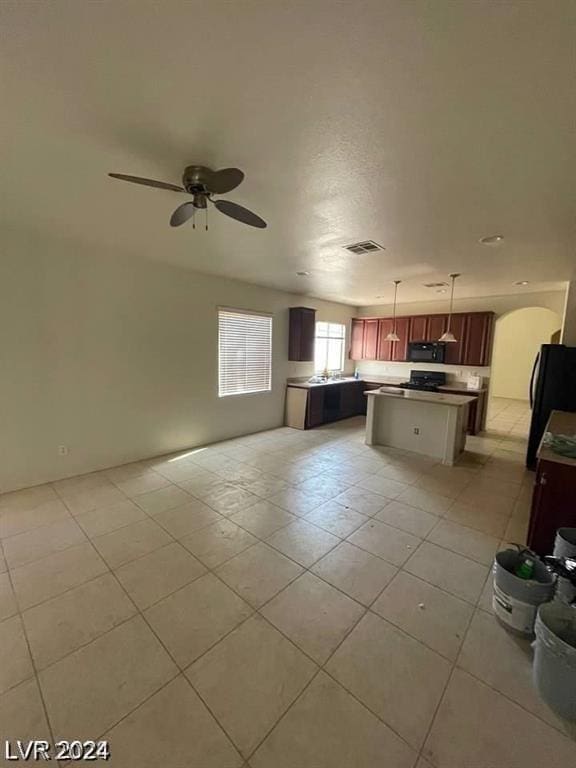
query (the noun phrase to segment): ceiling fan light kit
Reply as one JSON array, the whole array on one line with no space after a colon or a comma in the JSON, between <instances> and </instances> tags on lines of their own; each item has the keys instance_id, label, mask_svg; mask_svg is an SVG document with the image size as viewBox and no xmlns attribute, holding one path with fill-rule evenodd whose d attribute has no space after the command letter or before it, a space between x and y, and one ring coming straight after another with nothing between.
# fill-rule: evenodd
<instances>
[{"instance_id":1,"label":"ceiling fan light kit","mask_svg":"<svg viewBox=\"0 0 576 768\"><path fill-rule=\"evenodd\" d=\"M450 305L448 319L447 330L443 333L439 339L440 342L449 343L455 343L458 341L454 335L451 331L451 321L453 309L453 305L454 289L455 280L460 276L460 273L450 273L451 283L451 288Z\"/></svg>"},{"instance_id":2,"label":"ceiling fan light kit","mask_svg":"<svg viewBox=\"0 0 576 768\"><path fill-rule=\"evenodd\" d=\"M170 226L175 227L180 226L191 219L195 228L194 217L197 211L206 210L206 229L208 228L207 219L208 202L212 204L220 212L240 222L256 228L266 228L267 224L261 217L239 204L226 200L213 200L213 195L225 194L236 188L244 180L244 173L238 168L226 168L215 172L206 166L192 165L185 169L182 179L182 186L140 177L114 173L108 173L110 177L136 184L188 194L192 196L192 200L182 204L175 210L170 219Z\"/></svg>"}]
</instances>

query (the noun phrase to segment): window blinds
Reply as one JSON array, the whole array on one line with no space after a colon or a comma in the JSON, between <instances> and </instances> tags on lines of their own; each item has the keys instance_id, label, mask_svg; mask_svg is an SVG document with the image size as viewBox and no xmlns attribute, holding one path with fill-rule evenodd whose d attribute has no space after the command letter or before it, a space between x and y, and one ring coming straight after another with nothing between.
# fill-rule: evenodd
<instances>
[{"instance_id":1,"label":"window blinds","mask_svg":"<svg viewBox=\"0 0 576 768\"><path fill-rule=\"evenodd\" d=\"M219 397L225 396L266 391L271 391L272 317L238 310L218 309L219 333Z\"/></svg>"}]
</instances>

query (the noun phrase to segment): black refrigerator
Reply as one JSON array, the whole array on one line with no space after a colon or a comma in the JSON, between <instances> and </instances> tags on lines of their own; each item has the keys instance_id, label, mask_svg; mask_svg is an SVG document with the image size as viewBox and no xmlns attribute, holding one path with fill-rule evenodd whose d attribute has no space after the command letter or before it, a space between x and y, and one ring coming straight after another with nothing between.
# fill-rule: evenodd
<instances>
[{"instance_id":1,"label":"black refrigerator","mask_svg":"<svg viewBox=\"0 0 576 768\"><path fill-rule=\"evenodd\" d=\"M541 348L535 360L530 383L530 405L532 413L526 461L526 466L530 469L534 469L536 464L536 455L550 415L551 410L576 411L576 347L569 347L559 344L544 344Z\"/></svg>"}]
</instances>

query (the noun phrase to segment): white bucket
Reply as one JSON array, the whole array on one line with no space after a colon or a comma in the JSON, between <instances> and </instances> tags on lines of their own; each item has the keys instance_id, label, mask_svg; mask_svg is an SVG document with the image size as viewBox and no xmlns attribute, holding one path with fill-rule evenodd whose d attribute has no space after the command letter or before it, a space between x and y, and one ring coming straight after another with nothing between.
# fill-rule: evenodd
<instances>
[{"instance_id":1,"label":"white bucket","mask_svg":"<svg viewBox=\"0 0 576 768\"><path fill-rule=\"evenodd\" d=\"M538 612L535 627L536 639L534 646L533 682L540 695L552 710L561 717L572 721L576 721L576 610L556 601L541 606Z\"/></svg>"},{"instance_id":2,"label":"white bucket","mask_svg":"<svg viewBox=\"0 0 576 768\"><path fill-rule=\"evenodd\" d=\"M493 611L497 618L507 629L524 636L532 636L534 632L534 625L538 608L541 604L554 599L555 578L537 557L526 552L509 549L497 553L494 563ZM526 557L533 562L533 578L528 580L517 577L514 571Z\"/></svg>"}]
</instances>

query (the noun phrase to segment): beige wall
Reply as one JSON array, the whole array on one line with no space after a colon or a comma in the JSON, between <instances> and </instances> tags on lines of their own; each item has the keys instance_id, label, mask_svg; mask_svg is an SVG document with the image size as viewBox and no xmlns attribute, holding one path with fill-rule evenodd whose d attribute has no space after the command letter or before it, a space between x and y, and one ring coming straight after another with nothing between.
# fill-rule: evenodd
<instances>
[{"instance_id":1,"label":"beige wall","mask_svg":"<svg viewBox=\"0 0 576 768\"><path fill-rule=\"evenodd\" d=\"M317 307L319 319L348 324L355 308L311 299L145 261L92 251L89 246L77 247L30 238L12 240L0 259L0 404L0 492L276 426L282 425L286 377L313 373L313 364L287 362L288 307L301 305ZM219 305L273 312L273 392L219 399L217 393L217 309ZM58 454L60 444L70 447L67 457Z\"/></svg>"},{"instance_id":2,"label":"beige wall","mask_svg":"<svg viewBox=\"0 0 576 768\"><path fill-rule=\"evenodd\" d=\"M528 400L530 378L535 358L542 344L550 343L552 335L561 328L561 317L549 309L530 307L510 312L499 318L496 323L492 361L491 394L498 397L522 399Z\"/></svg>"}]
</instances>

